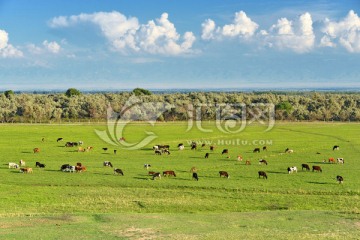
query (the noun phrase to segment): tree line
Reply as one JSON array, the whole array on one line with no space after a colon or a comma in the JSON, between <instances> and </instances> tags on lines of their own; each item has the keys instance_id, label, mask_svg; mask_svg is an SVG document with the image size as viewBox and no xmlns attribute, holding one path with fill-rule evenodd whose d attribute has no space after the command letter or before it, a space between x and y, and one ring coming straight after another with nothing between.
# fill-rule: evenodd
<instances>
[{"instance_id":1,"label":"tree line","mask_svg":"<svg viewBox=\"0 0 360 240\"><path fill-rule=\"evenodd\" d=\"M45 123L87 121L106 121L110 109L117 114L119 119L125 116L132 119L139 120L151 119L161 121L185 121L190 119L213 120L217 119L218 110L217 106L224 106L223 112L227 106L230 113L237 106L239 111L234 112L239 116L248 108L245 117L250 119L254 114L254 109L269 114L259 106L274 105L274 116L276 120L297 121L360 121L360 95L356 93L350 93L294 92L201 92L179 93L166 93L156 94L137 89L133 92L107 93L95 93L81 94L81 92L48 94L36 94L24 93L14 94L11 90L0 94L0 123ZM169 107L161 110L162 103Z\"/></svg>"}]
</instances>

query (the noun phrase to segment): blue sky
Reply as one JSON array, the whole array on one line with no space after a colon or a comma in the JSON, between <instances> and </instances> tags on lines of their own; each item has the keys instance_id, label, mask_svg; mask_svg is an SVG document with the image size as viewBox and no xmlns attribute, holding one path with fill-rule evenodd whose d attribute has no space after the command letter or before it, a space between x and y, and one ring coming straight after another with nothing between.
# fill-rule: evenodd
<instances>
[{"instance_id":1,"label":"blue sky","mask_svg":"<svg viewBox=\"0 0 360 240\"><path fill-rule=\"evenodd\" d=\"M0 90L10 89L17 90L60 90L74 87L83 90L110 90L131 89L137 87L152 89L191 88L263 88L267 89L296 88L360 87L360 1L356 0L331 1L327 0L302 1L296 0L259 1L209 0L205 1L183 0L75 0L68 1L60 0L44 1L36 0L0 0Z\"/></svg>"}]
</instances>

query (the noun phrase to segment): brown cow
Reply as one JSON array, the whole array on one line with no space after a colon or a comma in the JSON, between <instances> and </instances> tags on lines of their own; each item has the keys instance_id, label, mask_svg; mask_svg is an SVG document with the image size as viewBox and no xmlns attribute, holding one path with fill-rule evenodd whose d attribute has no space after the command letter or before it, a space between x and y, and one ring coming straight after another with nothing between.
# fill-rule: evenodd
<instances>
[{"instance_id":1,"label":"brown cow","mask_svg":"<svg viewBox=\"0 0 360 240\"><path fill-rule=\"evenodd\" d=\"M225 171L219 171L220 177L223 177L230 178L230 175Z\"/></svg>"},{"instance_id":2,"label":"brown cow","mask_svg":"<svg viewBox=\"0 0 360 240\"><path fill-rule=\"evenodd\" d=\"M263 146L262 150L265 151L267 151L267 146Z\"/></svg>"},{"instance_id":3,"label":"brown cow","mask_svg":"<svg viewBox=\"0 0 360 240\"><path fill-rule=\"evenodd\" d=\"M33 172L32 168L22 168L21 167L20 172L25 173L33 173Z\"/></svg>"},{"instance_id":4,"label":"brown cow","mask_svg":"<svg viewBox=\"0 0 360 240\"><path fill-rule=\"evenodd\" d=\"M166 170L168 171L163 171L163 175L164 177L167 176L172 176L176 177L176 176L175 172L171 170Z\"/></svg>"},{"instance_id":5,"label":"brown cow","mask_svg":"<svg viewBox=\"0 0 360 240\"><path fill-rule=\"evenodd\" d=\"M250 160L246 160L245 165L251 165L251 164Z\"/></svg>"},{"instance_id":6,"label":"brown cow","mask_svg":"<svg viewBox=\"0 0 360 240\"><path fill-rule=\"evenodd\" d=\"M77 165L76 167L75 165L75 171L77 172L81 172L86 171L86 167L85 166L81 166Z\"/></svg>"},{"instance_id":7,"label":"brown cow","mask_svg":"<svg viewBox=\"0 0 360 240\"><path fill-rule=\"evenodd\" d=\"M262 175L263 179L267 179L267 175L266 172L262 171L258 171L259 179Z\"/></svg>"},{"instance_id":8,"label":"brown cow","mask_svg":"<svg viewBox=\"0 0 360 240\"><path fill-rule=\"evenodd\" d=\"M329 163L335 163L335 159L334 158L330 158L328 159Z\"/></svg>"},{"instance_id":9,"label":"brown cow","mask_svg":"<svg viewBox=\"0 0 360 240\"><path fill-rule=\"evenodd\" d=\"M228 154L228 149L223 149L222 154Z\"/></svg>"},{"instance_id":10,"label":"brown cow","mask_svg":"<svg viewBox=\"0 0 360 240\"><path fill-rule=\"evenodd\" d=\"M312 171L315 172L313 171L322 172L322 170L320 166L312 166Z\"/></svg>"},{"instance_id":11,"label":"brown cow","mask_svg":"<svg viewBox=\"0 0 360 240\"><path fill-rule=\"evenodd\" d=\"M210 151L213 151L215 147L214 146L210 146Z\"/></svg>"},{"instance_id":12,"label":"brown cow","mask_svg":"<svg viewBox=\"0 0 360 240\"><path fill-rule=\"evenodd\" d=\"M263 164L268 165L267 161L265 159L261 159L259 162L259 164Z\"/></svg>"},{"instance_id":13,"label":"brown cow","mask_svg":"<svg viewBox=\"0 0 360 240\"><path fill-rule=\"evenodd\" d=\"M40 152L40 148L34 148L33 151L35 153L39 153Z\"/></svg>"}]
</instances>

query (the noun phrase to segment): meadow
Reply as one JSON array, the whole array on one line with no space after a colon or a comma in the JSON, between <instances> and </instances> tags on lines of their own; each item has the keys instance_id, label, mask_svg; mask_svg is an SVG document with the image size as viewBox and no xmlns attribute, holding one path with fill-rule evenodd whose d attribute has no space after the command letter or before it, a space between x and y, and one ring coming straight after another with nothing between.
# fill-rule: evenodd
<instances>
[{"instance_id":1,"label":"meadow","mask_svg":"<svg viewBox=\"0 0 360 240\"><path fill-rule=\"evenodd\" d=\"M360 239L360 232L360 188L359 165L358 161L360 149L359 123L299 123L277 122L272 130L266 131L266 127L256 124L246 126L243 131L230 134L219 130L213 122L202 123L203 131L195 125L189 129L186 122L164 122L153 125L142 123L133 123L125 126L123 135L128 143L140 142L146 135L146 131L153 132L157 138L142 148L135 150L128 150L120 145L114 146L104 141L96 134L94 130L107 130L106 124L33 124L0 124L0 177L0 238L5 239L164 239L302 239ZM8 169L8 162L17 162L21 159L25 160L27 166L34 168L32 174L21 173L16 169ZM59 170L62 164L74 165L80 161L88 170L80 173L67 173ZM77 152L77 148L65 148L66 141L84 141L84 147L93 146L93 150L86 152ZM175 170L177 176L152 180L149 171ZM169 144L171 154L158 156L151 148L156 144ZM321 166L323 173L301 170L301 163ZM112 168L102 166L104 161L111 161L115 167L123 170L124 176L114 175ZM199 181L193 181L189 169L194 166L198 169ZM327 161L329 157L345 159L345 164L332 164ZM191 141L207 145L190 151ZM257 178L259 169L267 172L268 179ZM230 175L229 179L219 177L219 170L227 171ZM298 173L288 174L287 169L291 166L297 166ZM269 149L255 154L252 149L265 146ZM34 167L36 161L47 164L45 169ZM344 177L344 184L339 184L335 178L338 174ZM177 149L179 142L186 146L183 152ZM269 165L259 165L259 159L266 159ZM289 155L284 152L287 147L295 152ZM41 153L33 153L34 147L41 148ZM333 151L333 145L339 145L341 150ZM229 149L229 154L221 154L223 149ZM149 170L143 168L146 163L152 166ZM203 158L206 152L211 153L208 159ZM214 151L209 150L210 145L216 146ZM247 159L252 165L244 165ZM240 154L244 160L237 161ZM59 142L55 141L60 137L64 140Z\"/></svg>"}]
</instances>

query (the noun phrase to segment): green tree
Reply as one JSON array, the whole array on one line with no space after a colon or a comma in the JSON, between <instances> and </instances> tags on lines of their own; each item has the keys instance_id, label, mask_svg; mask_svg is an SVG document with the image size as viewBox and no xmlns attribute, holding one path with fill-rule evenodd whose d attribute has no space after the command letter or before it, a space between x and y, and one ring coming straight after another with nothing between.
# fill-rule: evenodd
<instances>
[{"instance_id":1,"label":"green tree","mask_svg":"<svg viewBox=\"0 0 360 240\"><path fill-rule=\"evenodd\" d=\"M136 96L145 95L151 95L152 93L148 90L140 88L136 88L132 91Z\"/></svg>"},{"instance_id":2,"label":"green tree","mask_svg":"<svg viewBox=\"0 0 360 240\"><path fill-rule=\"evenodd\" d=\"M74 88L70 88L66 91L65 95L69 97L76 96L80 95L81 93L80 91Z\"/></svg>"},{"instance_id":3,"label":"green tree","mask_svg":"<svg viewBox=\"0 0 360 240\"><path fill-rule=\"evenodd\" d=\"M5 97L9 99L11 95L14 95L14 92L12 90L8 90L4 92L4 95L7 96Z\"/></svg>"}]
</instances>

